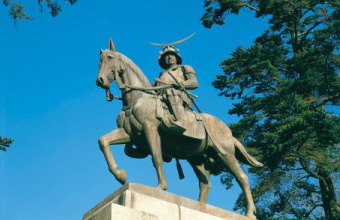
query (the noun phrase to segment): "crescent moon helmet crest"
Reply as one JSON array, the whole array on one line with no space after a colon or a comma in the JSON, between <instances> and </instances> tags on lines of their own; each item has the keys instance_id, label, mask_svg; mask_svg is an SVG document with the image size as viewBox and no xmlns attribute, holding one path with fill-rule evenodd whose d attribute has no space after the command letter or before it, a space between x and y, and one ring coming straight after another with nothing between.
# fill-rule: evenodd
<instances>
[{"instance_id":1,"label":"crescent moon helmet crest","mask_svg":"<svg viewBox=\"0 0 340 220\"><path fill-rule=\"evenodd\" d=\"M195 35L196 33L195 31L194 33L187 37L181 40L175 42L169 43L151 43L150 41L150 44L156 46L160 46L164 47L169 46L171 47L178 44L183 42L189 39Z\"/></svg>"},{"instance_id":2,"label":"crescent moon helmet crest","mask_svg":"<svg viewBox=\"0 0 340 220\"><path fill-rule=\"evenodd\" d=\"M177 60L177 64L180 65L182 64L182 58L179 54L179 49L175 49L173 46L181 43L189 39L195 35L196 33L195 31L194 33L187 37L181 40L170 43L150 43L151 45L156 46L161 46L163 47L162 51L158 52L160 53L160 55L158 59L159 65L164 69L166 69L165 58L166 55L168 54L172 54L176 56Z\"/></svg>"}]
</instances>

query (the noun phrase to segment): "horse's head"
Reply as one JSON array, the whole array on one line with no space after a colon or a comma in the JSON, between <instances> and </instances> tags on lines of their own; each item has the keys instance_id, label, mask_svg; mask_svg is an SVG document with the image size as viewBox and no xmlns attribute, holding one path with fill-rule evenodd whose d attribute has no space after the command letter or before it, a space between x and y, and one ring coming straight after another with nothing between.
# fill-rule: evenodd
<instances>
[{"instance_id":1,"label":"horse's head","mask_svg":"<svg viewBox=\"0 0 340 220\"><path fill-rule=\"evenodd\" d=\"M116 81L122 71L122 68L120 64L120 60L118 59L118 55L119 56L115 50L112 40L110 38L109 43L109 49L104 50L100 49L100 54L99 71L98 76L96 81L96 85L101 87L105 89L109 89L110 87L111 82Z\"/></svg>"}]
</instances>

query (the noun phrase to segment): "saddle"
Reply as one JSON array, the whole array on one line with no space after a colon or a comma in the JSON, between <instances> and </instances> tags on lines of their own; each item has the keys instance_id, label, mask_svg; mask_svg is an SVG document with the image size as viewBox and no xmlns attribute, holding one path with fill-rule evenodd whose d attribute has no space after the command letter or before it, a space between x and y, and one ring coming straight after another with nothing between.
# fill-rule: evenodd
<instances>
[{"instance_id":1,"label":"saddle","mask_svg":"<svg viewBox=\"0 0 340 220\"><path fill-rule=\"evenodd\" d=\"M185 117L184 115L185 120L183 122L182 120L183 126L187 129L183 132L185 133L179 131L178 126L176 125L172 115L171 114L166 104L159 99L157 99L156 116L158 119L162 121L161 126L161 127L165 132L182 135L191 138L203 140L205 138L206 134L204 126L202 120L202 116L198 113L194 112L190 110L185 110Z\"/></svg>"}]
</instances>

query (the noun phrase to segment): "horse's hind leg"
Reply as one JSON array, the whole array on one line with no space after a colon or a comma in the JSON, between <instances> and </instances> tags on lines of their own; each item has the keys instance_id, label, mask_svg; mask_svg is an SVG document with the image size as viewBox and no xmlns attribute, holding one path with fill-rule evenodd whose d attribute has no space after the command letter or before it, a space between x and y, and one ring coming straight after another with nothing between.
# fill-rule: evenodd
<instances>
[{"instance_id":1,"label":"horse's hind leg","mask_svg":"<svg viewBox=\"0 0 340 220\"><path fill-rule=\"evenodd\" d=\"M98 140L100 148L103 153L105 158L108 165L109 170L121 184L125 183L127 178L126 171L117 169L117 165L110 149L110 145L120 144L129 143L130 141L130 137L122 128L118 128L103 136Z\"/></svg>"},{"instance_id":2,"label":"horse's hind leg","mask_svg":"<svg viewBox=\"0 0 340 220\"><path fill-rule=\"evenodd\" d=\"M247 206L247 216L251 218L256 219L256 216L253 214L257 211L256 210L254 203L253 198L251 194L250 188L247 175L244 172L240 166L234 154L228 154L224 156L220 156L220 157L225 165L231 173L236 179L242 190L246 200Z\"/></svg>"},{"instance_id":3,"label":"horse's hind leg","mask_svg":"<svg viewBox=\"0 0 340 220\"><path fill-rule=\"evenodd\" d=\"M187 162L189 162L193 169L199 181L199 186L200 190L199 197L198 201L206 203L207 201L208 195L211 188L210 177L210 170L206 169L205 165L203 161L190 160Z\"/></svg>"}]
</instances>

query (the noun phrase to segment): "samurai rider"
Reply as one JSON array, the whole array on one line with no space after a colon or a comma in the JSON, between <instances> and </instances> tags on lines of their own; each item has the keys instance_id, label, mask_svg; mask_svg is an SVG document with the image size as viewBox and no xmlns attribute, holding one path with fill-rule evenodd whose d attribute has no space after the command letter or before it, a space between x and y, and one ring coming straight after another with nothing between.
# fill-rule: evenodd
<instances>
[{"instance_id":1,"label":"samurai rider","mask_svg":"<svg viewBox=\"0 0 340 220\"><path fill-rule=\"evenodd\" d=\"M160 67L164 69L155 80L152 86L172 85L172 87L161 91L157 91L157 93L166 104L170 111L173 116L174 121L171 123L176 126L178 131L183 132L186 130L185 123L184 124L185 116L185 110L193 110L192 106L192 102L188 95L182 90L185 89L189 90L191 89L195 89L198 87L198 83L194 69L188 65L182 65L182 57L178 53L179 50L171 46L165 46L161 52L158 60Z\"/></svg>"}]
</instances>

